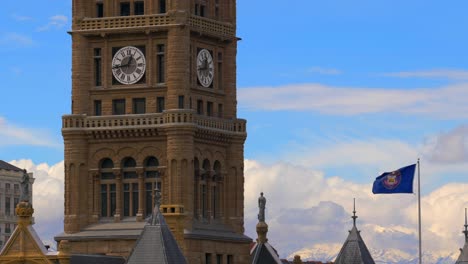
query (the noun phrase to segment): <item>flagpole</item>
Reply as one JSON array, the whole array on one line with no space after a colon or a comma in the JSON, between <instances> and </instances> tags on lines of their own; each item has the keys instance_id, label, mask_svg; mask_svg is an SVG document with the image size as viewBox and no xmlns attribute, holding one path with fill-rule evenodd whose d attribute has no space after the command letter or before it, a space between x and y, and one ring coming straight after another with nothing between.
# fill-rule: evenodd
<instances>
[{"instance_id":1,"label":"flagpole","mask_svg":"<svg viewBox=\"0 0 468 264\"><path fill-rule=\"evenodd\" d=\"M420 181L420 161L419 157L417 162L418 166L418 215L419 233L419 264L422 264L422 248L421 227L421 197L420 192L421 194Z\"/></svg>"}]
</instances>

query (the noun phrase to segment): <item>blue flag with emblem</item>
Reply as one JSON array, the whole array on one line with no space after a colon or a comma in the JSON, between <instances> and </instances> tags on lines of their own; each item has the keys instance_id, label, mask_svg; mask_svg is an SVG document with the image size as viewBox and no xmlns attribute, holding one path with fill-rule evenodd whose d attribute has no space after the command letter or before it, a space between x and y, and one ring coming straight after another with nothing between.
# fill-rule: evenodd
<instances>
[{"instance_id":1,"label":"blue flag with emblem","mask_svg":"<svg viewBox=\"0 0 468 264\"><path fill-rule=\"evenodd\" d=\"M373 184L372 192L375 194L381 194L404 193L413 193L413 181L415 172L416 164L414 164L399 169L392 172L386 172L376 178Z\"/></svg>"}]
</instances>

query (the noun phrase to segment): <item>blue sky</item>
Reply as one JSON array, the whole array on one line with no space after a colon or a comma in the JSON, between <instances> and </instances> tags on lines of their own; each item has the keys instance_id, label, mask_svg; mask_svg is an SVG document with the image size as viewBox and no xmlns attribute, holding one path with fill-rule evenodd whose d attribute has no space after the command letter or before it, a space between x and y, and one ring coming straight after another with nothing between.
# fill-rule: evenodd
<instances>
[{"instance_id":1,"label":"blue sky","mask_svg":"<svg viewBox=\"0 0 468 264\"><path fill-rule=\"evenodd\" d=\"M346 1L332 0L322 1L300 0L291 1L263 0L248 1L238 0L238 35L241 39L238 51L238 117L248 119L248 138L245 146L246 176L246 224L255 224L255 200L260 188L266 192L272 216L270 230L283 227L280 207L295 203L294 198L307 200L300 209L308 212L335 203L340 209L338 215L348 215L351 196L361 197L370 228L387 224L385 212L375 213L375 206L389 197L371 197L369 186L378 174L410 164L421 158L423 175L423 193L429 208L426 214L434 216L443 211L443 196L458 202L452 204L451 217L453 222L427 222L427 237L441 232L450 233L447 239L430 249L435 252L455 250L460 246L461 210L468 205L467 189L468 155L468 45L466 1ZM24 5L8 1L3 4L0 13L0 56L3 66L0 72L2 101L0 105L0 159L44 171L44 182L48 175L60 182L60 169L54 167L64 159L61 133L61 115L70 113L71 75L71 37L65 32L70 29L71 1L45 0L31 1ZM302 197L279 198L297 190L297 186L289 186L290 190L280 190L281 177L294 177L298 173L302 175L297 179L322 184L327 192L318 195L312 184L303 184ZM320 242L320 233L315 240L299 245L278 245L283 256ZM398 231L415 229L413 214L401 215ZM412 208L414 201L404 197L385 204L391 208ZM371 241L379 246L378 232L369 232ZM272 238L282 239L286 235L271 230ZM332 242L337 244L344 239L345 234L337 235ZM336 192L349 195L332 197L325 194ZM350 219L339 227L345 231ZM252 227L247 226L247 232L255 236ZM343 186L334 186L339 181Z\"/></svg>"}]
</instances>

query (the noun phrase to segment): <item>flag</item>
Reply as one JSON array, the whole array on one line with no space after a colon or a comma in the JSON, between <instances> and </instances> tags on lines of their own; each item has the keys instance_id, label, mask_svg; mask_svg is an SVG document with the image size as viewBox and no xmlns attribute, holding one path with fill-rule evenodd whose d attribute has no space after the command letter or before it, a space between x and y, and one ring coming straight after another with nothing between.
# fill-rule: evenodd
<instances>
[{"instance_id":1,"label":"flag","mask_svg":"<svg viewBox=\"0 0 468 264\"><path fill-rule=\"evenodd\" d=\"M399 169L392 172L386 172L376 178L373 184L372 192L375 194L379 194L406 193L413 193L413 182L416 165L417 164L413 164Z\"/></svg>"}]
</instances>

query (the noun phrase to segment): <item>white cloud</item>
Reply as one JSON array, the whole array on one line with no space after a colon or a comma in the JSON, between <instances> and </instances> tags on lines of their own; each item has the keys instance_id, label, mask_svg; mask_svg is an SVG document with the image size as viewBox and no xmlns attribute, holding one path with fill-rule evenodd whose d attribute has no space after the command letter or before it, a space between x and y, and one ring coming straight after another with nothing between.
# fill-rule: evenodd
<instances>
[{"instance_id":1,"label":"white cloud","mask_svg":"<svg viewBox=\"0 0 468 264\"><path fill-rule=\"evenodd\" d=\"M255 229L257 210L257 198L260 191L264 192L267 199L267 216L266 220L269 225L269 241L279 252L283 258L301 250L309 249L317 244L342 244L351 226L352 197L357 197L358 227L362 230L361 234L369 247L378 250L391 250L404 252L410 256L417 255L417 200L415 195L372 195L371 184L359 184L337 177L324 177L323 173L287 163L278 163L272 166L268 166L255 161L245 160L246 183L245 188L245 203L246 229L249 235L255 238ZM468 207L468 184L462 183L444 185L423 197L423 249L437 255L449 256L457 253L459 247L463 245L463 239L460 232L463 226L463 208Z\"/></svg>"},{"instance_id":2,"label":"white cloud","mask_svg":"<svg viewBox=\"0 0 468 264\"><path fill-rule=\"evenodd\" d=\"M324 75L340 75L342 72L340 70L332 68L317 67L313 67L307 70L310 73L312 73Z\"/></svg>"},{"instance_id":3,"label":"white cloud","mask_svg":"<svg viewBox=\"0 0 468 264\"><path fill-rule=\"evenodd\" d=\"M34 227L40 236L42 240L49 241L53 241L53 237L63 231L63 227L64 183L64 165L63 161L53 165L52 166L45 163L35 164L30 160L14 160L9 162L13 165L33 173L35 180L33 187L33 202L35 223Z\"/></svg>"},{"instance_id":4,"label":"white cloud","mask_svg":"<svg viewBox=\"0 0 468 264\"><path fill-rule=\"evenodd\" d=\"M429 156L430 161L441 163L459 163L468 162L468 125L462 125L455 128L450 131L441 133L428 139L426 145L426 151L431 154Z\"/></svg>"},{"instance_id":5,"label":"white cloud","mask_svg":"<svg viewBox=\"0 0 468 264\"><path fill-rule=\"evenodd\" d=\"M33 19L32 17L21 15L16 14L12 14L11 17L16 21L22 22L23 21L29 21Z\"/></svg>"},{"instance_id":6,"label":"white cloud","mask_svg":"<svg viewBox=\"0 0 468 264\"><path fill-rule=\"evenodd\" d=\"M43 31L47 31L53 29L60 29L67 25L68 21L68 17L67 17L64 15L56 15L49 18L49 22L45 25L37 29L41 32Z\"/></svg>"},{"instance_id":7,"label":"white cloud","mask_svg":"<svg viewBox=\"0 0 468 264\"><path fill-rule=\"evenodd\" d=\"M34 45L34 41L28 36L17 33L3 33L0 37L0 46L9 46L13 47L18 46L30 46Z\"/></svg>"},{"instance_id":8,"label":"white cloud","mask_svg":"<svg viewBox=\"0 0 468 264\"><path fill-rule=\"evenodd\" d=\"M53 140L50 135L45 132L36 130L38 129L20 127L16 125L10 123L4 118L0 117L0 136L2 139L0 142L0 146L11 145L27 145L36 146L57 147L61 147L61 144Z\"/></svg>"},{"instance_id":9,"label":"white cloud","mask_svg":"<svg viewBox=\"0 0 468 264\"><path fill-rule=\"evenodd\" d=\"M409 78L419 78L440 79L463 80L468 80L468 70L446 69L433 69L435 70L417 71L412 71L394 72L381 74L384 76L390 77Z\"/></svg>"},{"instance_id":10,"label":"white cloud","mask_svg":"<svg viewBox=\"0 0 468 264\"><path fill-rule=\"evenodd\" d=\"M238 98L241 107L254 110L277 111L287 110L292 111L309 111L332 115L347 116L374 113L397 113L407 115L423 115L445 119L456 118L468 118L468 105L466 101L468 94L468 84L460 84L437 88L413 89L391 89L369 88L336 87L317 84L303 84L301 85L290 85L275 87L255 87L240 89Z\"/></svg>"}]
</instances>

